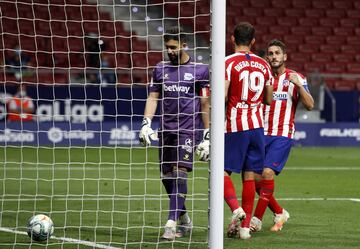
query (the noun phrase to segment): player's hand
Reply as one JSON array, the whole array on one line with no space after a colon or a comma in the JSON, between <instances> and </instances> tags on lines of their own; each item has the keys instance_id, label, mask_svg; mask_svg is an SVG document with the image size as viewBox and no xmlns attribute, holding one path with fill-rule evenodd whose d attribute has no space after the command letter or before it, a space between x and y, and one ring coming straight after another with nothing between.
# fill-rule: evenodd
<instances>
[{"instance_id":1,"label":"player's hand","mask_svg":"<svg viewBox=\"0 0 360 249\"><path fill-rule=\"evenodd\" d=\"M289 77L288 77L290 82L291 82L298 87L302 86L301 82L300 82L298 77L296 73L289 73Z\"/></svg>"},{"instance_id":2,"label":"player's hand","mask_svg":"<svg viewBox=\"0 0 360 249\"><path fill-rule=\"evenodd\" d=\"M149 118L145 117L144 118L142 122L142 127L139 134L139 139L140 143L144 146L148 146L151 145L151 140L155 141L159 140L158 139L157 133L151 128L151 121Z\"/></svg>"},{"instance_id":3,"label":"player's hand","mask_svg":"<svg viewBox=\"0 0 360 249\"><path fill-rule=\"evenodd\" d=\"M197 146L196 153L199 157L200 160L205 162L209 161L210 157L210 133L209 129L205 129L203 135L203 139L199 145Z\"/></svg>"}]
</instances>

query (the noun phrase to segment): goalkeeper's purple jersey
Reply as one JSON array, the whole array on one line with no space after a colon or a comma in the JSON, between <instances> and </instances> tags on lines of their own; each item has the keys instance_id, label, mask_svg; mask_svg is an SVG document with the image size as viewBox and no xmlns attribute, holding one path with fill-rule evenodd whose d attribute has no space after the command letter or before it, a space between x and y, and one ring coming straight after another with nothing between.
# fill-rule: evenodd
<instances>
[{"instance_id":1,"label":"goalkeeper's purple jersey","mask_svg":"<svg viewBox=\"0 0 360 249\"><path fill-rule=\"evenodd\" d=\"M200 128L201 119L200 106L200 97L209 96L209 75L208 66L204 64L192 62L190 60L186 64L176 65L170 63L172 62L164 61L158 63L153 71L152 79L149 85L149 92L160 92L160 112L162 115L160 119L160 129L164 131L193 131Z\"/></svg>"}]
</instances>

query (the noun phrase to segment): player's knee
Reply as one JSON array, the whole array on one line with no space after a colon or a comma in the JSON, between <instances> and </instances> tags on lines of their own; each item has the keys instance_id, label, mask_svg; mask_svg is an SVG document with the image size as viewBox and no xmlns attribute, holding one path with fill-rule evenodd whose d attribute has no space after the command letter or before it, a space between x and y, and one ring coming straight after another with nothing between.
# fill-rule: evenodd
<instances>
[{"instance_id":1,"label":"player's knee","mask_svg":"<svg viewBox=\"0 0 360 249\"><path fill-rule=\"evenodd\" d=\"M275 175L275 173L272 169L268 168L264 168L262 175L262 178L266 180L273 180Z\"/></svg>"}]
</instances>

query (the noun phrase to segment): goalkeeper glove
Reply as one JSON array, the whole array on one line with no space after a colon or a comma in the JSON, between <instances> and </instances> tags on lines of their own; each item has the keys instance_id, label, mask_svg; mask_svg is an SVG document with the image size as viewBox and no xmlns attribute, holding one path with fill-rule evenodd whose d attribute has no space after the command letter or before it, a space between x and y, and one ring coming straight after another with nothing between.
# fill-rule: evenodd
<instances>
[{"instance_id":1,"label":"goalkeeper glove","mask_svg":"<svg viewBox=\"0 0 360 249\"><path fill-rule=\"evenodd\" d=\"M139 134L139 138L140 142L143 146L147 146L151 145L151 140L156 141L158 140L158 136L156 132L151 128L151 121L149 118L145 117L144 118L142 122L142 127Z\"/></svg>"},{"instance_id":2,"label":"goalkeeper glove","mask_svg":"<svg viewBox=\"0 0 360 249\"><path fill-rule=\"evenodd\" d=\"M205 162L209 161L210 157L210 133L209 129L205 129L203 133L203 139L201 142L197 147L196 152L199 157L201 161L205 161Z\"/></svg>"}]
</instances>

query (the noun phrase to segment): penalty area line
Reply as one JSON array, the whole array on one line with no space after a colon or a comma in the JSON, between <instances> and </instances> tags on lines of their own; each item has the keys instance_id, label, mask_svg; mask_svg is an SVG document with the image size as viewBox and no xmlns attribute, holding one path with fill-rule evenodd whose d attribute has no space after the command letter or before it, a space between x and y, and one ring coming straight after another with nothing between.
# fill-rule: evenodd
<instances>
[{"instance_id":1,"label":"penalty area line","mask_svg":"<svg viewBox=\"0 0 360 249\"><path fill-rule=\"evenodd\" d=\"M71 243L84 245L87 246L95 248L106 249L124 249L120 247L107 246L107 245L100 244L93 242L75 239L70 238L62 237L51 236L50 240L58 240ZM28 236L28 235L26 232L18 231L8 228L2 227L0 227L0 232L5 232L9 233L25 235Z\"/></svg>"}]
</instances>

